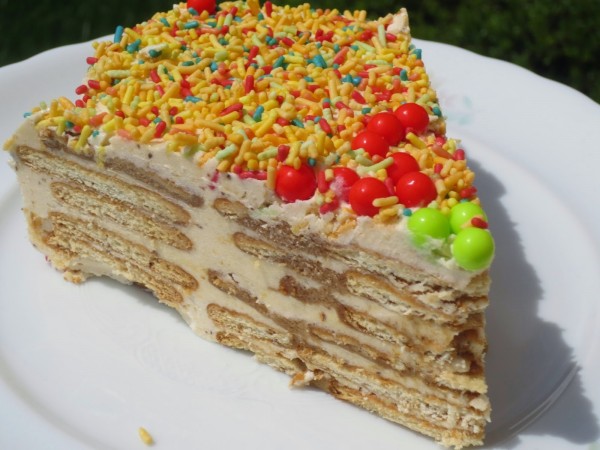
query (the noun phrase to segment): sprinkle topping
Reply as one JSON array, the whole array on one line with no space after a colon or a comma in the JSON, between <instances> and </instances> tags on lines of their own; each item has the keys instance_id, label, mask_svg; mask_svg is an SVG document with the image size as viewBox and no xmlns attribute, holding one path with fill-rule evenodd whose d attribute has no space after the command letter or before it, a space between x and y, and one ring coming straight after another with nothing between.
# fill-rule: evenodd
<instances>
[{"instance_id":1,"label":"sprinkle topping","mask_svg":"<svg viewBox=\"0 0 600 450\"><path fill-rule=\"evenodd\" d=\"M52 102L38 126L55 126L57 134L66 135L73 150L82 150L92 142L103 145L114 135L143 144L162 144L166 151L179 153L200 165L216 159L218 172L232 172L241 178L262 180L287 202L314 198L321 215L342 209L353 214L374 216L377 221L400 220L417 207L430 206L448 216L452 207L463 200L479 204L464 152L455 140L445 138L445 126L435 92L431 87L418 49L411 45L407 27L397 27L398 16L390 15L371 22L364 11L344 12L311 8L307 3L296 7L259 4L257 0L224 2L213 8L211 0L199 0L180 4L132 28L117 27L112 41L94 43L95 54L86 58L89 66L86 82L75 89L75 102L63 97ZM422 198L407 200L398 183L402 159L393 155L404 154L416 163L419 173L428 179ZM379 184L369 183L353 206L351 186L345 186L343 196L334 179L334 170L343 168L352 172L352 184L369 177ZM476 221L475 227L488 226Z\"/></svg>"}]
</instances>

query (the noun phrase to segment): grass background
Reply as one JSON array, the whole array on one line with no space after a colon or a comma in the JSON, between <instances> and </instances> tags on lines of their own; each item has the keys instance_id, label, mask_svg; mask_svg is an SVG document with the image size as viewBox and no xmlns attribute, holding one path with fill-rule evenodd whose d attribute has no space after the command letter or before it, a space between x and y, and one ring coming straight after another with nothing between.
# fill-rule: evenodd
<instances>
[{"instance_id":1,"label":"grass background","mask_svg":"<svg viewBox=\"0 0 600 450\"><path fill-rule=\"evenodd\" d=\"M474 0L313 0L312 5L327 8L350 9L366 9L371 17L375 17L395 11L401 6L408 7L413 37L451 44L488 56L512 62L529 69L543 76L571 86L600 103L600 0L504 0L496 1ZM61 2L0 0L0 66L19 61L49 48L88 40L113 33L116 25L132 25L148 18L156 11L169 9L174 1L162 0L103 0L98 2L65 0ZM274 0L279 4L285 3L296 4L305 2L297 0Z\"/></svg>"}]
</instances>

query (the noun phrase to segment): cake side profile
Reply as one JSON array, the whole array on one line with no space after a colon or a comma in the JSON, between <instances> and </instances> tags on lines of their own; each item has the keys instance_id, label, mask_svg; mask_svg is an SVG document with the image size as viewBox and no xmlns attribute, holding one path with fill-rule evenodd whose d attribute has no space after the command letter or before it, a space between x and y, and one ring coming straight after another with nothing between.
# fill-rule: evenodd
<instances>
[{"instance_id":1,"label":"cake side profile","mask_svg":"<svg viewBox=\"0 0 600 450\"><path fill-rule=\"evenodd\" d=\"M314 385L338 397L455 448L482 444L490 411L483 365L487 346L484 328L494 244L460 142L447 137L442 113L417 48L412 45L406 10L370 21L364 11L344 12L249 2L212 4L181 3L133 28L117 27L113 42L95 42L86 78L76 89L76 101L62 97L34 108L4 147L12 154L23 198L30 240L69 281L80 282L91 276L106 276L150 290L160 301L176 309L199 336L253 353L257 359L290 375L292 386Z\"/></svg>"}]
</instances>

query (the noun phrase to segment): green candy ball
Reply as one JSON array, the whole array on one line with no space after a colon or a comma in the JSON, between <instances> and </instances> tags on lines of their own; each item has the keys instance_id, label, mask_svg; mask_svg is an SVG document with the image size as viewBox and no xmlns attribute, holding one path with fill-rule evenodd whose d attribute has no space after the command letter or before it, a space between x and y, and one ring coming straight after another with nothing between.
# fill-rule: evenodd
<instances>
[{"instance_id":1,"label":"green candy ball","mask_svg":"<svg viewBox=\"0 0 600 450\"><path fill-rule=\"evenodd\" d=\"M431 208L421 208L413 213L408 220L408 228L413 234L413 241L418 245L423 245L426 241L428 237L438 239L446 239L450 234L450 225L447 217L437 209Z\"/></svg>"},{"instance_id":2,"label":"green candy ball","mask_svg":"<svg viewBox=\"0 0 600 450\"><path fill-rule=\"evenodd\" d=\"M467 270L478 270L486 268L491 263L494 253L494 241L490 233L484 229L473 227L467 227L458 232L451 248L452 254L458 264L463 268Z\"/></svg>"},{"instance_id":3,"label":"green candy ball","mask_svg":"<svg viewBox=\"0 0 600 450\"><path fill-rule=\"evenodd\" d=\"M454 233L459 233L472 218L478 216L487 222L487 216L481 207L471 202L464 202L454 205L450 211L450 224L451 228Z\"/></svg>"}]
</instances>

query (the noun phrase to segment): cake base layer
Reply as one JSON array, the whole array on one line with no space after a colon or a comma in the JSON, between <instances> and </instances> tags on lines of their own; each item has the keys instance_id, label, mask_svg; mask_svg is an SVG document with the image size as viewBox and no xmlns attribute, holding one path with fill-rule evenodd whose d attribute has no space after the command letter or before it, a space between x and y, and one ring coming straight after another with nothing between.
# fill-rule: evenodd
<instances>
[{"instance_id":1,"label":"cake base layer","mask_svg":"<svg viewBox=\"0 0 600 450\"><path fill-rule=\"evenodd\" d=\"M109 276L122 282L137 284L151 291L161 301L177 309L198 335L228 346L253 352L257 359L290 375L292 386L314 385L340 398L431 437L446 446L460 447L481 444L489 411L482 365L487 343L483 334L487 279L483 274L463 289L456 289L448 283L358 247L343 247L307 233L295 234L284 221L266 221L252 216L248 208L207 187L189 190L153 172L152 165L133 161L108 162L101 168L93 158L71 152L69 148L53 140L53 145L19 146L14 150L15 164L24 197L31 240L70 281L80 282L89 276Z\"/></svg>"}]
</instances>

